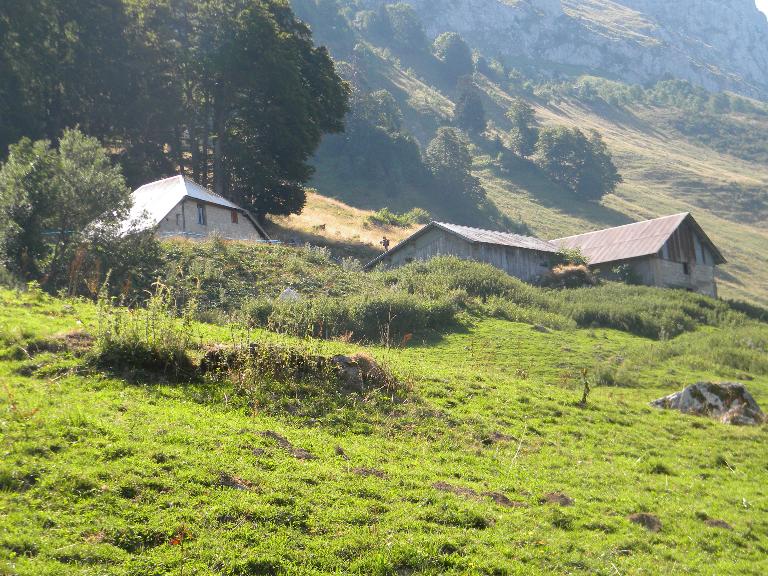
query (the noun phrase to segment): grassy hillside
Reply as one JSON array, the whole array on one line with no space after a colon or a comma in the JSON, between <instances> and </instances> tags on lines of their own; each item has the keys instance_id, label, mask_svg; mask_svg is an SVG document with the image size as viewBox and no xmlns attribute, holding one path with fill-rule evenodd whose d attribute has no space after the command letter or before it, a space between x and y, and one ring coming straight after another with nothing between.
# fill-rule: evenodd
<instances>
[{"instance_id":1,"label":"grassy hillside","mask_svg":"<svg viewBox=\"0 0 768 576\"><path fill-rule=\"evenodd\" d=\"M284 242L313 243L332 247L335 253L344 254L366 261L381 253L382 249L380 242L384 236L388 237L393 245L417 230L417 225L403 227L381 224L372 219L375 211L356 208L338 200L310 192L307 196L307 204L301 214L289 217L273 217L268 224L267 228L271 238Z\"/></svg>"},{"instance_id":2,"label":"grassy hillside","mask_svg":"<svg viewBox=\"0 0 768 576\"><path fill-rule=\"evenodd\" d=\"M650 408L647 402L701 379L745 381L758 402L768 406L768 326L705 298L660 290L610 286L586 292L547 292L501 278L488 266L466 271L466 264L406 269L396 285L427 301L450 285L531 316L526 323L492 318L491 309L467 301L452 324L414 334L395 347L353 345L342 340L299 339L220 319L218 325L194 322L188 311L175 321L155 302L143 313L27 293L0 290L0 439L4 456L0 465L0 573L9 575L340 574L763 574L768 568L766 427L742 428ZM327 379L282 378L244 369L202 374L196 368L211 345L247 342L294 351L282 360L364 351L393 373L398 387L352 392ZM324 272L329 283L342 269L303 249L254 248L249 273L263 280L250 294L278 291L284 270L269 263L290 260L289 269ZM650 339L637 335L646 322L656 322L674 310L680 336ZM335 280L354 294L363 294L381 279L352 270ZM555 331L536 325L546 304L579 321ZM187 371L164 371L151 352L180 348ZM639 512L657 516L662 528L653 533L628 519ZM608 302L631 304L622 308L603 304L603 319L587 320L585 305ZM330 289L311 283L299 289L314 302ZM214 262L233 280L243 273L221 264L233 261L232 253ZM593 389L582 407L584 369Z\"/></svg>"}]
</instances>

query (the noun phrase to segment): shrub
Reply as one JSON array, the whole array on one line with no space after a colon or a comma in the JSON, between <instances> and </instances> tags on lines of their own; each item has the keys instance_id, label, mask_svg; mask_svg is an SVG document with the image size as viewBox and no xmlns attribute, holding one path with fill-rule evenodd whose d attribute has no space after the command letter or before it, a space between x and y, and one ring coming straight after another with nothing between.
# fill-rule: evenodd
<instances>
[{"instance_id":1,"label":"shrub","mask_svg":"<svg viewBox=\"0 0 768 576\"><path fill-rule=\"evenodd\" d=\"M409 211L402 214L397 214L386 207L367 217L366 221L373 224L406 228L418 224L427 224L430 220L430 214L425 210L421 208L414 208Z\"/></svg>"},{"instance_id":2,"label":"shrub","mask_svg":"<svg viewBox=\"0 0 768 576\"><path fill-rule=\"evenodd\" d=\"M404 291L436 297L451 291L463 291L469 296L485 299L492 296L506 297L518 304L531 304L543 302L542 293L529 285L488 264L464 260L448 256L440 256L425 262L415 262L385 275L385 282L398 285Z\"/></svg>"},{"instance_id":3,"label":"shrub","mask_svg":"<svg viewBox=\"0 0 768 576\"><path fill-rule=\"evenodd\" d=\"M560 265L564 265L587 266L589 263L587 258L583 254L579 248L567 248L563 247L559 249L557 253L553 255L550 261L550 265L553 267Z\"/></svg>"}]
</instances>

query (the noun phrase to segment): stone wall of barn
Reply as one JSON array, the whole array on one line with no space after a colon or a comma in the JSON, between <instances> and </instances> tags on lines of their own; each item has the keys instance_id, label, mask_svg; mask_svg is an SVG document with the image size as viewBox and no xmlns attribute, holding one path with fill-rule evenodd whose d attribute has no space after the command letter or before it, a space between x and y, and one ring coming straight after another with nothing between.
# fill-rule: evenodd
<instances>
[{"instance_id":1,"label":"stone wall of barn","mask_svg":"<svg viewBox=\"0 0 768 576\"><path fill-rule=\"evenodd\" d=\"M433 228L409 242L382 260L382 265L388 267L398 267L413 261L425 261L440 255L451 255L464 259L488 263L503 270L513 276L528 282L534 282L549 270L550 254L527 249L469 242L455 235L437 228Z\"/></svg>"},{"instance_id":2,"label":"stone wall of barn","mask_svg":"<svg viewBox=\"0 0 768 576\"><path fill-rule=\"evenodd\" d=\"M700 263L691 262L687 263L677 262L656 257L653 260L656 285L665 287L686 289L713 297L717 297L717 291L714 266Z\"/></svg>"},{"instance_id":3,"label":"stone wall of barn","mask_svg":"<svg viewBox=\"0 0 768 576\"><path fill-rule=\"evenodd\" d=\"M655 256L651 256L631 260L608 263L593 267L599 270L600 277L611 280L620 280L613 270L620 265L628 265L639 283L645 285L689 290L713 297L717 296L714 266L698 263L687 263L688 274L684 263L665 259Z\"/></svg>"},{"instance_id":4,"label":"stone wall of barn","mask_svg":"<svg viewBox=\"0 0 768 576\"><path fill-rule=\"evenodd\" d=\"M217 233L223 239L238 240L262 240L261 236L250 220L241 213L228 208L206 203L202 203L190 198L186 198L172 209L169 213L158 225L157 234L160 238L179 236L194 238L205 238ZM198 205L205 205L205 225L198 222ZM234 212L237 217L232 217Z\"/></svg>"}]
</instances>

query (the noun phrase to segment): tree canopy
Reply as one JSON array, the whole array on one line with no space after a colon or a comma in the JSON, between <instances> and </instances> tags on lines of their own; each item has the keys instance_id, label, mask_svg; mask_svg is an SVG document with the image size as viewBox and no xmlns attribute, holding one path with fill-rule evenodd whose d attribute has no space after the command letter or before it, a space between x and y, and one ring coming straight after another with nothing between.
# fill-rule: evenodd
<instances>
[{"instance_id":1,"label":"tree canopy","mask_svg":"<svg viewBox=\"0 0 768 576\"><path fill-rule=\"evenodd\" d=\"M485 193L478 179L471 174L472 158L467 144L459 131L454 128L446 127L441 127L434 138L430 142L425 153L425 163L432 173L438 185L450 197L462 199L468 199L476 202L485 198Z\"/></svg>"},{"instance_id":2,"label":"tree canopy","mask_svg":"<svg viewBox=\"0 0 768 576\"><path fill-rule=\"evenodd\" d=\"M520 156L524 158L530 157L534 153L539 134L537 123L534 110L526 101L518 98L513 101L506 114L507 117L512 124L510 134L515 152Z\"/></svg>"},{"instance_id":3,"label":"tree canopy","mask_svg":"<svg viewBox=\"0 0 768 576\"><path fill-rule=\"evenodd\" d=\"M564 185L576 195L589 200L598 200L607 194L612 193L623 180L614 164L610 153L600 134L593 130L588 137L580 129L558 126L541 129L536 147L536 161L540 168L554 180Z\"/></svg>"},{"instance_id":4,"label":"tree canopy","mask_svg":"<svg viewBox=\"0 0 768 576\"><path fill-rule=\"evenodd\" d=\"M397 195L405 183L418 183L423 181L426 174L417 142L403 130L403 115L395 98L386 90L367 92L357 88L352 94L351 109L344 133L330 136L324 140L318 151L317 156L331 162L344 178L366 180L373 186L384 188L391 197Z\"/></svg>"},{"instance_id":5,"label":"tree canopy","mask_svg":"<svg viewBox=\"0 0 768 576\"><path fill-rule=\"evenodd\" d=\"M55 139L64 128L76 126L103 141L122 163L130 186L136 186L148 180L180 172L261 214L286 214L299 211L304 203L303 185L312 174L308 161L324 133L340 132L347 107L348 90L335 71L326 49L313 45L311 33L281 0L111 0L77 3L60 0L33 0L0 4L0 113L4 118L0 132L1 155L20 137Z\"/></svg>"},{"instance_id":6,"label":"tree canopy","mask_svg":"<svg viewBox=\"0 0 768 576\"><path fill-rule=\"evenodd\" d=\"M459 95L456 102L454 116L456 125L461 128L470 132L479 133L485 130L487 123L484 105L475 85L470 83L464 83L459 89Z\"/></svg>"},{"instance_id":7,"label":"tree canopy","mask_svg":"<svg viewBox=\"0 0 768 576\"><path fill-rule=\"evenodd\" d=\"M76 130L65 130L56 149L46 140L33 141L25 137L10 148L9 157L0 170L0 241L4 260L8 268L26 278L46 277L51 283L60 271L61 262L70 248L80 242L95 220L99 220L101 226L108 227L119 222L126 216L130 200L130 192L118 166L112 165L106 152L97 140L86 136Z\"/></svg>"},{"instance_id":8,"label":"tree canopy","mask_svg":"<svg viewBox=\"0 0 768 576\"><path fill-rule=\"evenodd\" d=\"M459 34L454 32L445 32L437 37L433 44L433 52L438 60L442 61L447 78L455 82L461 77L470 74L474 71L474 67L471 50L467 44Z\"/></svg>"}]
</instances>

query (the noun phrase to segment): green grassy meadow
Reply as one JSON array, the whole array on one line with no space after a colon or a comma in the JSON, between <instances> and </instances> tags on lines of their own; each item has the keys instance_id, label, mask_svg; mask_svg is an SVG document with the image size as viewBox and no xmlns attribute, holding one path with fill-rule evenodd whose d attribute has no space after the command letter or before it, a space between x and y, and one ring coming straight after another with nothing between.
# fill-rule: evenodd
<instances>
[{"instance_id":1,"label":"green grassy meadow","mask_svg":"<svg viewBox=\"0 0 768 576\"><path fill-rule=\"evenodd\" d=\"M325 354L364 350L393 371L407 391L403 400L381 408L361 402L311 418L244 402L231 385L201 380L182 382L138 371L117 372L95 368L84 356L40 344L72 329L95 333L99 317L93 304L5 290L0 293L0 322L4 347L0 368L0 574L16 575L509 574L764 574L768 569L768 427L742 428L650 408L647 402L700 379L745 381L761 406L768 406L768 371L754 359L745 366L700 352L697 346L716 337L735 338L733 330L746 330L757 349L765 343L765 325L703 327L662 342L611 329L591 328L544 331L527 324L472 316L450 333L415 335L406 347L358 346L337 341L301 340L240 326L190 325L191 341L199 344L247 339L286 342ZM619 357L627 372L616 386L596 385L596 373ZM652 532L629 521L628 515L644 512L658 516L662 531ZM594 385L586 406L581 406L583 367ZM551 500L568 496L571 506L545 502ZM711 525L714 520L726 521L731 529Z\"/></svg>"}]
</instances>

